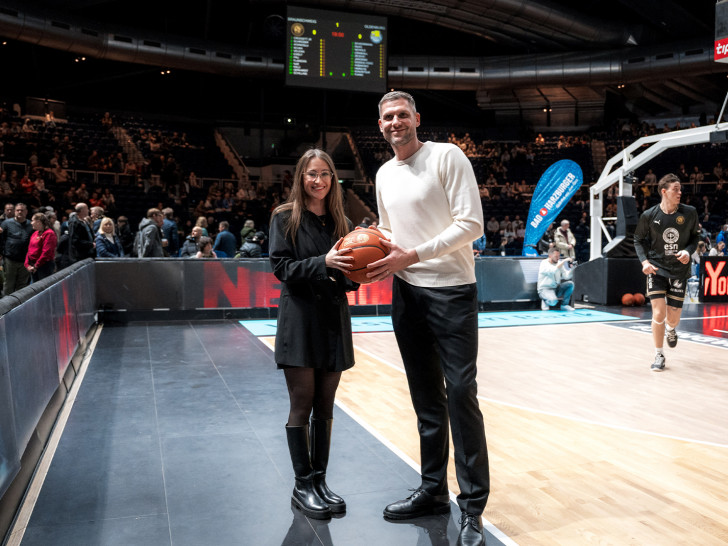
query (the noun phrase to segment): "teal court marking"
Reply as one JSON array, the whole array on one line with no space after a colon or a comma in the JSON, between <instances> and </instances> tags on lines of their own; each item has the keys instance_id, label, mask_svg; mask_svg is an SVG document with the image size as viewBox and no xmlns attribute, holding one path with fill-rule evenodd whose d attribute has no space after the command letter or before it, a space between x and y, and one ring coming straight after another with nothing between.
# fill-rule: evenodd
<instances>
[{"instance_id":1,"label":"teal court marking","mask_svg":"<svg viewBox=\"0 0 728 546\"><path fill-rule=\"evenodd\" d=\"M276 320L241 320L239 323L257 337L274 336L276 332Z\"/></svg>"},{"instance_id":2,"label":"teal court marking","mask_svg":"<svg viewBox=\"0 0 728 546\"><path fill-rule=\"evenodd\" d=\"M390 316L367 316L365 317L352 317L352 330L354 333L375 332L391 332L393 328ZM274 336L276 332L276 320L240 320L240 324L250 331L254 336Z\"/></svg>"},{"instance_id":3,"label":"teal court marking","mask_svg":"<svg viewBox=\"0 0 728 546\"><path fill-rule=\"evenodd\" d=\"M478 318L479 328L541 325L598 322L625 321L634 321L634 317L586 309L577 309L573 312L559 311L528 311L479 313ZM360 317L354 316L352 320L352 329L353 333L376 332L387 332L392 331L391 317L387 316L371 317ZM276 332L276 320L244 320L239 323L256 336L274 336Z\"/></svg>"},{"instance_id":4,"label":"teal court marking","mask_svg":"<svg viewBox=\"0 0 728 546\"><path fill-rule=\"evenodd\" d=\"M570 312L558 310L546 311L533 310L529 311L479 313L479 328L561 324L597 322L626 321L636 319L632 317L588 309L577 309Z\"/></svg>"}]
</instances>

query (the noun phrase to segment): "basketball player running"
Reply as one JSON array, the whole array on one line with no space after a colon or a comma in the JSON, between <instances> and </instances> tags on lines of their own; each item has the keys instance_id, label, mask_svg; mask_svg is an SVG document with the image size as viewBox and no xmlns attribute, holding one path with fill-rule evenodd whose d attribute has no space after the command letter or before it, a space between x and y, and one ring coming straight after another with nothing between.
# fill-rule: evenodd
<instances>
[{"instance_id":1,"label":"basketball player running","mask_svg":"<svg viewBox=\"0 0 728 546\"><path fill-rule=\"evenodd\" d=\"M370 278L378 282L393 273L392 319L394 330L405 368L420 435L421 485L406 499L392 503L385 508L384 517L399 520L450 512L447 474L450 427L452 431L456 473L460 491L457 500L462 512L457 546L480 546L485 544L480 517L486 505L490 489L488 459L483 419L477 400L476 363L478 348L477 293L472 245L483 233L483 217L478 188L472 166L462 151L452 144L419 141L417 134L420 118L411 95L401 92L390 92L379 103L379 127L385 139L392 147L395 157L379 168L376 179L376 191L381 230L392 237L389 256L371 264Z\"/></svg>"},{"instance_id":2,"label":"basketball player running","mask_svg":"<svg viewBox=\"0 0 728 546\"><path fill-rule=\"evenodd\" d=\"M666 335L669 348L675 347L678 339L676 329L680 320L686 289L686 281L691 276L690 257L697 247L699 239L698 214L694 207L680 203L681 195L681 185L678 177L673 174L667 174L658 181L658 192L661 196L661 202L645 211L640 217L634 236L636 253L642 265L642 271L647 277L646 295L651 300L652 314L652 331L655 348L655 360L650 369L659 372L665 369L665 357L663 353L663 341Z\"/></svg>"}]
</instances>

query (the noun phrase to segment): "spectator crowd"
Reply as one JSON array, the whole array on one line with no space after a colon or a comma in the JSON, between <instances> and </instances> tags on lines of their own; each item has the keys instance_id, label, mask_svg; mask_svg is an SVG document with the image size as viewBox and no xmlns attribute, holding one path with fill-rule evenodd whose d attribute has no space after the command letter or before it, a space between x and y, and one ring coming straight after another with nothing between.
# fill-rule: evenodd
<instances>
[{"instance_id":1,"label":"spectator crowd","mask_svg":"<svg viewBox=\"0 0 728 546\"><path fill-rule=\"evenodd\" d=\"M4 206L0 224L3 294L7 294L84 258L143 257L225 258L266 256L268 224L271 211L290 197L290 176L274 182L253 181L235 174L205 179L198 176L200 165L182 161L206 148L193 134L180 128L164 128L122 122L107 112L86 123L95 130L96 139L86 139L82 125L66 126L51 115L42 120L33 120L4 112L0 118L0 199ZM536 248L543 256L555 245L576 264L589 258L589 201L587 187L597 178L591 156L592 141L603 140L609 150L657 130L653 124L624 123L610 131L592 134L562 135L541 133L526 140L500 141L479 138L470 131L449 131L447 140L461 148L474 165L486 224L483 236L473 244L473 252L478 256L522 255L529 205L540 174L553 161L571 157L585 167L585 183L562 212L559 224L550 226ZM635 173L633 191L639 213L657 202L657 173L675 172L682 182L684 202L698 208L705 254L725 254L728 235L728 194L721 150L707 144L692 155L682 154ZM613 237L618 204L614 185L603 195L605 226ZM361 144L362 157L380 164L391 156L381 149L366 147L364 139ZM111 136L121 134L134 144L131 151L122 151ZM92 180L83 175L97 173ZM375 204L368 203L376 215Z\"/></svg>"}]
</instances>

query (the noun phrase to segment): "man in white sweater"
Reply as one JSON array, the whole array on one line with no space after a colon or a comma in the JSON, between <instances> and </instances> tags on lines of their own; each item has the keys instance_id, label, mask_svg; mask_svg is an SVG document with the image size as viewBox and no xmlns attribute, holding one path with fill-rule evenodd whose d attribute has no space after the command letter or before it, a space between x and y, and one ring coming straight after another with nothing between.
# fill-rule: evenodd
<instances>
[{"instance_id":1,"label":"man in white sweater","mask_svg":"<svg viewBox=\"0 0 728 546\"><path fill-rule=\"evenodd\" d=\"M392 311L394 330L407 375L413 405L418 418L420 441L422 483L409 498L387 505L384 516L397 521L450 511L447 472L449 441L448 420L452 429L456 471L460 492L457 499L462 512L459 546L485 545L480 517L486 505L490 489L488 459L483 419L477 400L478 311L472 242L484 234L484 225L479 191L470 161L454 144L418 141L416 129L420 122L413 98L405 92L390 92L379 103L379 128L394 152L394 157L379 169L376 179L376 193L380 219L379 228L391 238L390 255L370 265L369 277L378 282L394 273Z\"/></svg>"}]
</instances>

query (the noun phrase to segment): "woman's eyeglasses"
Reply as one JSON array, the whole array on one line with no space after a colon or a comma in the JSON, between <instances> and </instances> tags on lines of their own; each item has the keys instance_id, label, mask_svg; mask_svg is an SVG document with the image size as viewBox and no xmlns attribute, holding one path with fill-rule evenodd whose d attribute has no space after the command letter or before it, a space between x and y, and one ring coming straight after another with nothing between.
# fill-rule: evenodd
<instances>
[{"instance_id":1,"label":"woman's eyeglasses","mask_svg":"<svg viewBox=\"0 0 728 546\"><path fill-rule=\"evenodd\" d=\"M315 171L309 171L304 174L308 180L313 181L320 177L323 180L330 180L332 176L332 172L328 171L323 171L319 173Z\"/></svg>"}]
</instances>

